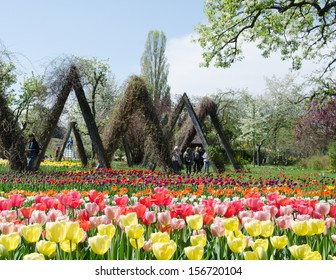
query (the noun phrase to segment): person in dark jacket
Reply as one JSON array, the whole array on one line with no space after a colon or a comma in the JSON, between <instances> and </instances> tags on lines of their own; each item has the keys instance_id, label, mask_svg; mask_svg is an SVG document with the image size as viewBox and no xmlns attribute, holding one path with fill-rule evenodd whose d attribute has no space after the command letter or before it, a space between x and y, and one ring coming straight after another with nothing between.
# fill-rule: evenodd
<instances>
[{"instance_id":1,"label":"person in dark jacket","mask_svg":"<svg viewBox=\"0 0 336 280\"><path fill-rule=\"evenodd\" d=\"M34 135L30 133L29 137L29 141L28 148L27 152L28 158L27 170L31 171L34 170L34 165L39 153L39 149L40 150L38 142L36 140Z\"/></svg>"}]
</instances>

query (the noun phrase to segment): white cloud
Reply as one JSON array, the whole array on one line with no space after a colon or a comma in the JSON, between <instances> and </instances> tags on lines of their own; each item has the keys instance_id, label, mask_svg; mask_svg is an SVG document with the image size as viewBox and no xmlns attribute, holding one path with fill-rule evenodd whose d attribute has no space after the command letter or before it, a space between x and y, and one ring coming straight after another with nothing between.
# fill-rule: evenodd
<instances>
[{"instance_id":1,"label":"white cloud","mask_svg":"<svg viewBox=\"0 0 336 280\"><path fill-rule=\"evenodd\" d=\"M281 60L279 55L274 54L268 59L262 57L260 51L252 44L246 45L243 51L245 58L244 60L233 65L227 69L216 68L212 66L208 68L198 66L202 61L202 49L198 44L191 41L193 34L182 37L168 40L167 44L166 55L170 66L169 71L168 83L171 87L171 91L172 95L186 93L191 96L193 95L202 96L209 95L217 92L218 89L222 90L231 89L247 89L249 93L256 95L265 93L265 77L270 77L274 75L278 78L283 78L286 74L290 73L290 62ZM316 67L311 63L306 66L303 73L308 73Z\"/></svg>"}]
</instances>

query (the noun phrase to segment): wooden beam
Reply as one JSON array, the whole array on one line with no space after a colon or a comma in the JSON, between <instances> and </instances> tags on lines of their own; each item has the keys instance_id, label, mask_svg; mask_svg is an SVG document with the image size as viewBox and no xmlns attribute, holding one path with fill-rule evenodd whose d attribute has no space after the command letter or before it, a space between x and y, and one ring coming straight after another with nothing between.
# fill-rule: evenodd
<instances>
[{"instance_id":1,"label":"wooden beam","mask_svg":"<svg viewBox=\"0 0 336 280\"><path fill-rule=\"evenodd\" d=\"M100 166L104 168L110 168L110 164L107 159L100 135L92 113L89 105L85 96L85 94L79 78L79 76L76 67L72 66L71 68L74 79L73 80L73 87L75 91L84 119L88 129L91 140L99 162Z\"/></svg>"}]
</instances>

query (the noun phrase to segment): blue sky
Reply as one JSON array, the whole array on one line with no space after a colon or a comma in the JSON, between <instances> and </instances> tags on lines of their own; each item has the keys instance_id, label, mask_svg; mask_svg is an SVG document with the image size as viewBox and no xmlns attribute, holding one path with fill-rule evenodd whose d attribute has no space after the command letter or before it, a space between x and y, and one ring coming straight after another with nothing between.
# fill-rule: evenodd
<instances>
[{"instance_id":1,"label":"blue sky","mask_svg":"<svg viewBox=\"0 0 336 280\"><path fill-rule=\"evenodd\" d=\"M191 42L191 38L196 38L195 26L206 21L203 11L203 0L99 0L71 0L48 0L14 0L8 1L0 0L2 12L0 18L0 40L15 56L20 63L19 69L28 74L32 71L38 74L42 74L47 64L54 59L66 55L73 55L85 57L94 57L108 61L119 83L123 82L128 76L140 73L140 59L143 52L147 35L150 30L159 30L165 32L167 39L167 49L166 53L170 69L168 81L171 87L172 95L178 95L186 92L190 95L202 96L215 93L218 89L225 90L229 88L238 89L246 89L253 94L262 94L265 88L264 77L276 76L282 77L289 72L289 62L282 62L276 55L267 60L261 57L260 52L252 46L246 46L246 59L228 69L204 68L198 68L201 61L201 48L196 44Z\"/></svg>"}]
</instances>

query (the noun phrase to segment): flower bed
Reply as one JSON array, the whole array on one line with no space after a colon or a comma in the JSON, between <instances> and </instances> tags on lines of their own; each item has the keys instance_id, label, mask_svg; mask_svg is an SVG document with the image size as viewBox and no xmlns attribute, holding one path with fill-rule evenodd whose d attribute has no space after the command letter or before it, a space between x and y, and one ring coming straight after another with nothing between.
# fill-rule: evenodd
<instances>
[{"instance_id":1,"label":"flower bed","mask_svg":"<svg viewBox=\"0 0 336 280\"><path fill-rule=\"evenodd\" d=\"M202 259L206 260L275 259L283 260L296 259L335 259L336 231L335 227L336 209L334 186L335 182L332 178L319 179L314 175L292 178L287 176L270 178L256 178L244 173L187 177L178 175L169 176L162 173L143 170L113 170L102 169L95 171L91 170L48 173L17 174L4 171L0 180L0 259L86 259L150 260L155 259Z\"/></svg>"}]
</instances>

